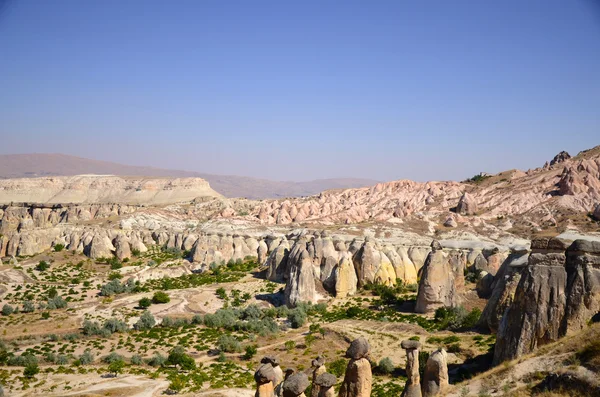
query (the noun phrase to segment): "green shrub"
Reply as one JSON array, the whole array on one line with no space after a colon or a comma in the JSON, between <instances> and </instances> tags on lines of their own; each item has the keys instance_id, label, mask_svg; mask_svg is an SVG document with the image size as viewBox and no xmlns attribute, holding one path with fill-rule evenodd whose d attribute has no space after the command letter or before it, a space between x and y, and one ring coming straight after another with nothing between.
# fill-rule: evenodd
<instances>
[{"instance_id":1,"label":"green shrub","mask_svg":"<svg viewBox=\"0 0 600 397\"><path fill-rule=\"evenodd\" d=\"M137 354L134 354L130 359L131 364L134 365L141 365L143 364L143 360L141 356Z\"/></svg>"},{"instance_id":2,"label":"green shrub","mask_svg":"<svg viewBox=\"0 0 600 397\"><path fill-rule=\"evenodd\" d=\"M146 309L151 306L152 302L151 298L145 297L139 300L141 301L138 302L138 306L143 309Z\"/></svg>"},{"instance_id":3,"label":"green shrub","mask_svg":"<svg viewBox=\"0 0 600 397\"><path fill-rule=\"evenodd\" d=\"M54 251L56 252L60 252L65 248L64 244L55 244L54 247Z\"/></svg>"},{"instance_id":4,"label":"green shrub","mask_svg":"<svg viewBox=\"0 0 600 397\"><path fill-rule=\"evenodd\" d=\"M94 361L94 357L89 349L86 349L83 354L79 356L78 360L81 365L86 365L90 364Z\"/></svg>"},{"instance_id":5,"label":"green shrub","mask_svg":"<svg viewBox=\"0 0 600 397\"><path fill-rule=\"evenodd\" d=\"M47 309L51 310L58 309L66 308L67 307L67 303L61 296L57 295L57 296L48 299L47 304Z\"/></svg>"},{"instance_id":6,"label":"green shrub","mask_svg":"<svg viewBox=\"0 0 600 397\"><path fill-rule=\"evenodd\" d=\"M434 320L438 325L439 329L448 329L457 331L460 330L464 330L472 328L476 325L481 315L481 309L475 308L469 313L464 307L460 306L461 307L441 307L436 310Z\"/></svg>"},{"instance_id":7,"label":"green shrub","mask_svg":"<svg viewBox=\"0 0 600 397\"><path fill-rule=\"evenodd\" d=\"M148 360L148 364L154 367L159 367L165 364L167 358L157 352L152 358Z\"/></svg>"},{"instance_id":8,"label":"green shrub","mask_svg":"<svg viewBox=\"0 0 600 397\"><path fill-rule=\"evenodd\" d=\"M377 367L380 372L384 374L391 374L395 369L395 367L393 363L389 357L382 358L379 362Z\"/></svg>"},{"instance_id":9,"label":"green shrub","mask_svg":"<svg viewBox=\"0 0 600 397\"><path fill-rule=\"evenodd\" d=\"M22 311L25 313L30 313L35 311L35 307L33 302L31 301L25 301L23 304L23 306Z\"/></svg>"},{"instance_id":10,"label":"green shrub","mask_svg":"<svg viewBox=\"0 0 600 397\"><path fill-rule=\"evenodd\" d=\"M111 334L112 333L122 333L127 331L128 329L128 325L124 322L115 318L110 318L105 321L103 328L109 330Z\"/></svg>"},{"instance_id":11,"label":"green shrub","mask_svg":"<svg viewBox=\"0 0 600 397\"><path fill-rule=\"evenodd\" d=\"M169 295L162 291L159 291L155 292L152 298L152 303L157 304L162 304L170 302L170 298Z\"/></svg>"},{"instance_id":12,"label":"green shrub","mask_svg":"<svg viewBox=\"0 0 600 397\"><path fill-rule=\"evenodd\" d=\"M219 287L216 291L217 298L218 297L223 300L227 299L227 294L226 290L222 287Z\"/></svg>"},{"instance_id":13,"label":"green shrub","mask_svg":"<svg viewBox=\"0 0 600 397\"><path fill-rule=\"evenodd\" d=\"M339 359L332 362L327 366L328 372L329 372L337 377L342 377L345 373L348 362L344 359Z\"/></svg>"},{"instance_id":14,"label":"green shrub","mask_svg":"<svg viewBox=\"0 0 600 397\"><path fill-rule=\"evenodd\" d=\"M246 360L251 360L257 353L257 345L247 345L245 349L245 353L243 357Z\"/></svg>"},{"instance_id":15,"label":"green shrub","mask_svg":"<svg viewBox=\"0 0 600 397\"><path fill-rule=\"evenodd\" d=\"M140 318L134 325L134 329L139 330L147 330L153 328L156 323L156 321L153 315L148 311L144 311L140 317Z\"/></svg>"},{"instance_id":16,"label":"green shrub","mask_svg":"<svg viewBox=\"0 0 600 397\"><path fill-rule=\"evenodd\" d=\"M25 377L30 379L34 377L40 372L39 368L37 363L30 363L26 365L24 369L23 374Z\"/></svg>"},{"instance_id":17,"label":"green shrub","mask_svg":"<svg viewBox=\"0 0 600 397\"><path fill-rule=\"evenodd\" d=\"M123 361L124 359L123 357L115 352L112 352L106 356L102 358L102 362L109 364L115 361Z\"/></svg>"},{"instance_id":18,"label":"green shrub","mask_svg":"<svg viewBox=\"0 0 600 397\"><path fill-rule=\"evenodd\" d=\"M191 356L187 355L183 346L175 346L169 353L169 355L166 361L166 364L169 365L179 366L183 370L191 370L196 367L194 359Z\"/></svg>"},{"instance_id":19,"label":"green shrub","mask_svg":"<svg viewBox=\"0 0 600 397\"><path fill-rule=\"evenodd\" d=\"M2 308L2 315L7 316L11 315L15 310L12 306L8 304L4 304L4 305Z\"/></svg>"},{"instance_id":20,"label":"green shrub","mask_svg":"<svg viewBox=\"0 0 600 397\"><path fill-rule=\"evenodd\" d=\"M125 363L123 359L119 359L111 362L108 367L109 372L116 375L123 372L124 366L125 368Z\"/></svg>"},{"instance_id":21,"label":"green shrub","mask_svg":"<svg viewBox=\"0 0 600 397\"><path fill-rule=\"evenodd\" d=\"M230 335L222 335L218 340L217 345L220 351L230 353L234 353L239 352L242 350L240 342L234 337Z\"/></svg>"},{"instance_id":22,"label":"green shrub","mask_svg":"<svg viewBox=\"0 0 600 397\"><path fill-rule=\"evenodd\" d=\"M288 321L289 321L292 328L298 328L302 327L305 323L307 319L307 315L305 311L300 308L291 309L288 315Z\"/></svg>"},{"instance_id":23,"label":"green shrub","mask_svg":"<svg viewBox=\"0 0 600 397\"><path fill-rule=\"evenodd\" d=\"M50 266L46 261L42 260L36 265L35 269L40 272L42 272L48 269Z\"/></svg>"}]
</instances>

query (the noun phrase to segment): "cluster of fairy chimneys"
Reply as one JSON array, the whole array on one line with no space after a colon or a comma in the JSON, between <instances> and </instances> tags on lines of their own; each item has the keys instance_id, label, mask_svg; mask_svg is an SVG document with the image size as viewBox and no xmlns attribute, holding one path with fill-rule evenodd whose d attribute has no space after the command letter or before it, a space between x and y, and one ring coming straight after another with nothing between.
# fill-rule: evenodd
<instances>
[{"instance_id":1,"label":"cluster of fairy chimneys","mask_svg":"<svg viewBox=\"0 0 600 397\"><path fill-rule=\"evenodd\" d=\"M296 373L293 369L287 369L284 373L280 366L277 357L267 356L261 360L261 364L254 376L257 384L255 397L306 397L305 392L312 382L310 397L335 397L334 385L338 382L336 376L326 371L324 358L320 356L312 361L312 380L303 372ZM421 345L418 341L406 340L401 345L406 351L407 358L406 371L408 379L402 396L411 397L417 396L431 397L440 394L448 384L447 355L443 348L434 352L429 356L421 385L419 370L419 349ZM369 342L365 338L361 337L352 342L346 353L346 357L350 359L346 369L344 379L339 391L338 397L367 397L371 396L372 380L371 365L368 358L370 350Z\"/></svg>"}]
</instances>

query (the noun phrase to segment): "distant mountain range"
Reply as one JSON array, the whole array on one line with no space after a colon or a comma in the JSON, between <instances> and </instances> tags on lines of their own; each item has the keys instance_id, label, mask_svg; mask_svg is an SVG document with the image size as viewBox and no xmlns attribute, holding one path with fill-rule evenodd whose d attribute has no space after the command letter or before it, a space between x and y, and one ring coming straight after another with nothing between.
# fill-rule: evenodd
<instances>
[{"instance_id":1,"label":"distant mountain range","mask_svg":"<svg viewBox=\"0 0 600 397\"><path fill-rule=\"evenodd\" d=\"M178 177L199 177L207 180L212 188L226 197L245 197L251 199L294 197L313 195L323 191L331 189L364 187L379 183L375 180L355 178L343 178L321 179L303 182L279 181L232 175L216 175L189 171L165 169L146 166L132 166L111 162L88 159L64 154L37 154L0 155L0 178L20 178L50 176L66 176L88 174L131 176Z\"/></svg>"}]
</instances>

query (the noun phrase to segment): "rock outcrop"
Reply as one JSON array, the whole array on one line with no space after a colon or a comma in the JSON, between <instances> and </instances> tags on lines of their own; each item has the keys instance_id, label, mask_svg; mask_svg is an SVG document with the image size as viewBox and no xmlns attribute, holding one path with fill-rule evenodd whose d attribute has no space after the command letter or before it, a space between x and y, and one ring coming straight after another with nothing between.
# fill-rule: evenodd
<instances>
[{"instance_id":1,"label":"rock outcrop","mask_svg":"<svg viewBox=\"0 0 600 397\"><path fill-rule=\"evenodd\" d=\"M445 391L449 384L447 361L447 352L443 349L439 349L431 354L428 359L426 365L423 376L422 389L422 397L430 397L439 395Z\"/></svg>"},{"instance_id":2,"label":"rock outcrop","mask_svg":"<svg viewBox=\"0 0 600 397\"><path fill-rule=\"evenodd\" d=\"M261 359L261 364L269 364L272 366L275 377L274 376L273 383L275 387L276 388L283 381L283 377L284 377L278 358L273 356L266 356Z\"/></svg>"},{"instance_id":3,"label":"rock outcrop","mask_svg":"<svg viewBox=\"0 0 600 397\"><path fill-rule=\"evenodd\" d=\"M344 379L339 392L339 397L370 397L372 385L372 375L371 366L368 357L370 351L370 347L368 342L365 338L361 337L352 342L346 353L346 357L350 359L346 370Z\"/></svg>"},{"instance_id":4,"label":"rock outcrop","mask_svg":"<svg viewBox=\"0 0 600 397\"><path fill-rule=\"evenodd\" d=\"M255 373L254 378L257 384L256 392L254 397L274 397L274 389L275 373L271 364L267 363L268 364L262 364Z\"/></svg>"},{"instance_id":5,"label":"rock outcrop","mask_svg":"<svg viewBox=\"0 0 600 397\"><path fill-rule=\"evenodd\" d=\"M514 300L506 311L499 326L494 357L495 364L526 354L541 345L555 341L571 332L582 329L593 316L600 312L600 242L583 240L576 240L566 248L568 243L557 238L535 240L532 244L532 251L515 292Z\"/></svg>"},{"instance_id":6,"label":"rock outcrop","mask_svg":"<svg viewBox=\"0 0 600 397\"><path fill-rule=\"evenodd\" d=\"M457 213L463 215L473 215L477 213L478 207L476 199L469 193L465 192L461 197L457 205L456 210Z\"/></svg>"},{"instance_id":7,"label":"rock outcrop","mask_svg":"<svg viewBox=\"0 0 600 397\"><path fill-rule=\"evenodd\" d=\"M595 220L600 221L600 203L596 203L593 210L592 215L592 216Z\"/></svg>"},{"instance_id":8,"label":"rock outcrop","mask_svg":"<svg viewBox=\"0 0 600 397\"><path fill-rule=\"evenodd\" d=\"M420 397L422 396L420 380L419 365L419 349L421 346L420 342L411 340L405 340L401 342L401 346L406 352L406 372L407 380L401 397Z\"/></svg>"},{"instance_id":9,"label":"rock outcrop","mask_svg":"<svg viewBox=\"0 0 600 397\"><path fill-rule=\"evenodd\" d=\"M308 387L310 383L307 375L303 373L296 373L289 376L283 383L282 391L283 390L282 397L303 397L305 396L304 392Z\"/></svg>"},{"instance_id":10,"label":"rock outcrop","mask_svg":"<svg viewBox=\"0 0 600 397\"><path fill-rule=\"evenodd\" d=\"M199 197L221 197L218 193L211 189L207 181L200 178L167 178L127 177L95 175L79 175L77 176L65 176L0 180L0 203L4 204L13 202L22 203L114 203L129 204L152 204L157 205L191 201Z\"/></svg>"},{"instance_id":11,"label":"rock outcrop","mask_svg":"<svg viewBox=\"0 0 600 397\"><path fill-rule=\"evenodd\" d=\"M462 301L462 294L464 291L464 275L465 261L459 251L453 251L448 253L443 250L439 242L435 241L432 244L432 250L428 256L422 271L422 275L420 280L415 311L419 313L426 313L435 311L438 307L449 306L454 307L459 305Z\"/></svg>"},{"instance_id":12,"label":"rock outcrop","mask_svg":"<svg viewBox=\"0 0 600 397\"><path fill-rule=\"evenodd\" d=\"M314 385L318 387L318 393L317 397L334 397L335 395L334 385L336 384L337 380L336 376L332 374L328 373L323 373L318 376L314 382Z\"/></svg>"}]
</instances>

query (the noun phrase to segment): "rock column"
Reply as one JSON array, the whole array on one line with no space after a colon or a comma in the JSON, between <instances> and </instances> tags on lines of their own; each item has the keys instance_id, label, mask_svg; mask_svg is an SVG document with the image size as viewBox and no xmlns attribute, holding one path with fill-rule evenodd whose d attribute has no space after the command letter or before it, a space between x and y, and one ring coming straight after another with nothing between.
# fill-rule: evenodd
<instances>
[{"instance_id":1,"label":"rock column","mask_svg":"<svg viewBox=\"0 0 600 397\"><path fill-rule=\"evenodd\" d=\"M273 382L275 379L275 373L271 364L262 364L255 373L254 377L257 384L256 392L254 397L274 397L274 386Z\"/></svg>"},{"instance_id":2,"label":"rock column","mask_svg":"<svg viewBox=\"0 0 600 397\"><path fill-rule=\"evenodd\" d=\"M318 386L318 393L317 397L335 397L335 392L333 386L337 383L337 378L332 374L326 372L319 375L316 379L313 384L313 391L315 386Z\"/></svg>"},{"instance_id":3,"label":"rock column","mask_svg":"<svg viewBox=\"0 0 600 397\"><path fill-rule=\"evenodd\" d=\"M370 349L368 342L364 337L360 337L352 342L346 353L346 357L350 358L342 385L339 393L339 397L370 397L372 385L372 377L371 366L368 357Z\"/></svg>"},{"instance_id":4,"label":"rock column","mask_svg":"<svg viewBox=\"0 0 600 397\"><path fill-rule=\"evenodd\" d=\"M442 348L432 353L428 358L423 378L422 389L422 397L430 397L440 395L446 389L449 384L447 362L447 352Z\"/></svg>"},{"instance_id":5,"label":"rock column","mask_svg":"<svg viewBox=\"0 0 600 397\"><path fill-rule=\"evenodd\" d=\"M261 363L264 364L271 364L271 367L272 365L275 376L275 378L273 382L275 389L282 382L284 377L283 372L279 364L279 361L277 357L271 356L266 356L261 359Z\"/></svg>"},{"instance_id":6,"label":"rock column","mask_svg":"<svg viewBox=\"0 0 600 397\"><path fill-rule=\"evenodd\" d=\"M318 397L319 393L319 387L316 383L318 376L326 372L325 362L324 357L320 356L313 360L312 361L312 365L313 369L312 376L312 382L311 397Z\"/></svg>"},{"instance_id":7,"label":"rock column","mask_svg":"<svg viewBox=\"0 0 600 397\"><path fill-rule=\"evenodd\" d=\"M412 340L405 340L401 342L401 347L406 350L406 369L407 379L404 390L401 397L421 397L422 395L421 390L419 368L419 349L421 346L420 342Z\"/></svg>"}]
</instances>

